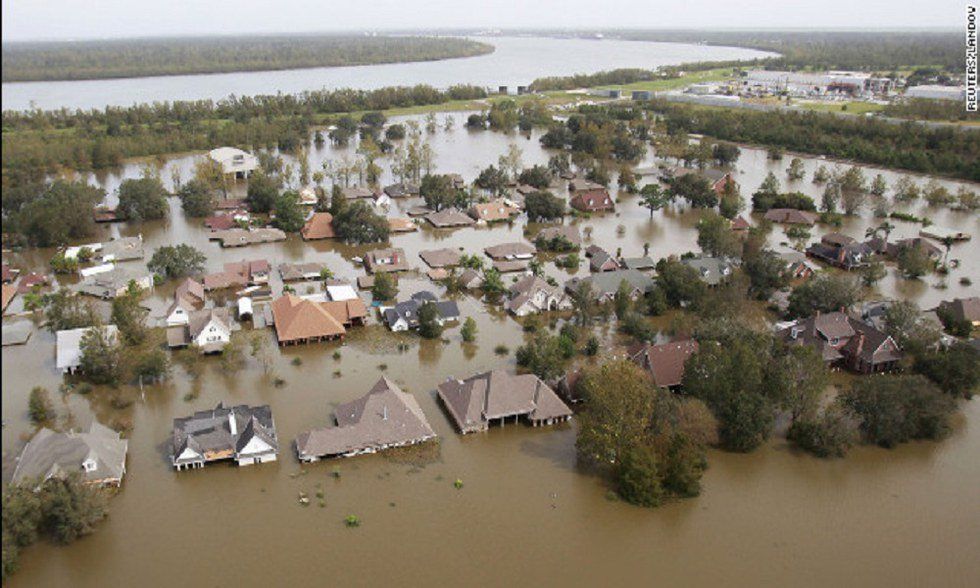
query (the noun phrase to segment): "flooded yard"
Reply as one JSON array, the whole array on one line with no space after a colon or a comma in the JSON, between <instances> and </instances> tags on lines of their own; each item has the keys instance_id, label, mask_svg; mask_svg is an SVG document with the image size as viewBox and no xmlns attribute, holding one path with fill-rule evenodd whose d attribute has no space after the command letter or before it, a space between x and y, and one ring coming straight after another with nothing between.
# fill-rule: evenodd
<instances>
[{"instance_id":1,"label":"flooded yard","mask_svg":"<svg viewBox=\"0 0 980 588\"><path fill-rule=\"evenodd\" d=\"M514 368L513 352L527 337L518 321L471 295L460 295L461 315L477 320L477 342L464 344L458 326L446 330L443 341L392 334L376 322L351 332L346 341L281 349L269 373L251 358L244 369L226 372L218 359L207 359L197 378L178 366L164 385L95 390L87 395L57 395L61 377L54 368L54 335L37 329L27 345L3 348L2 394L4 471L33 429L26 415L28 392L38 384L52 390L60 414L70 414L76 426L132 419L126 479L110 505L110 517L94 534L66 548L42 544L26 550L10 586L195 585L393 585L607 584L612 576L633 584L740 585L774 584L887 586L897 584L966 586L980 584L980 515L974 489L980 486L980 407L968 402L952 436L940 443L912 443L891 451L859 446L844 460L826 461L799 454L780 438L748 455L711 451L702 496L649 511L609 499L604 482L576 468L574 422L552 428L506 427L464 437L457 435L433 393L439 382L499 367ZM299 431L329 423L334 405L361 397L382 374L416 397L441 441L419 464L377 455L299 465L291 442ZM176 473L170 465L167 446L174 418L218 404L271 404L282 446L278 462L245 468L220 465ZM208 254L208 272L227 262L264 257L272 263L314 261L326 263L338 278L354 279L365 272L351 260L376 246L353 247L331 241L305 242L293 235L285 242L234 249L220 249L197 220L185 218L174 198L167 220L136 225L100 225L100 237L142 235L148 255L160 245L188 243ZM698 212L676 204L651 216L635 196L620 193L616 213L566 221L591 230L591 243L639 257L647 243L653 259L696 250ZM942 300L977 294L977 287L959 283L962 276L980 283L980 215L930 208L920 201L908 209L941 225L973 233L974 240L954 245L950 257L962 261L938 289L939 275L912 282L898 276L893 265L877 287L882 296L909 299L928 309ZM550 153L539 146L539 130L527 136L465 130L465 114L455 114L456 127L430 135L437 173L461 173L468 182L516 143L522 151L524 166L547 163ZM538 229L520 219L512 224L453 230L422 229L391 237L420 273L401 279L399 300L423 288L443 292L424 277L420 250L451 247L482 256L483 247L523 239ZM792 156L770 163L764 150L743 147L735 174L746 202L771 170L785 186L819 199L823 189L809 180L823 160L803 157L808 179L787 186L785 170ZM344 148L310 145L311 168L356 152L354 143ZM123 179L140 176L141 165L132 163L117 172L90 176L111 194ZM880 224L866 208L859 217L846 218L841 231L863 241L866 228ZM162 162L159 174L168 185L174 166L189 180L196 154ZM52 250L28 250L9 259L21 267L45 267ZM174 283L155 288L147 303L159 312L169 301ZM560 281L589 274L587 263L570 272L548 263L544 271ZM894 220L893 240L916 235L920 225ZM325 506L297 504L298 494L324 493ZM417 200L395 201L389 216L402 216ZM130 407L115 410L110 402L116 394L135 400ZM880 171L892 186L901 173L865 168L868 179ZM343 518L355 513L363 523L356 529L345 528ZM770 246L788 240L778 226L770 237ZM383 185L393 182L385 159ZM499 345L512 350L506 357L494 352ZM817 225L814 238L832 229ZM274 292L282 287L273 271ZM640 166L653 164L652 151ZM762 215L746 215L754 225Z\"/></svg>"}]
</instances>

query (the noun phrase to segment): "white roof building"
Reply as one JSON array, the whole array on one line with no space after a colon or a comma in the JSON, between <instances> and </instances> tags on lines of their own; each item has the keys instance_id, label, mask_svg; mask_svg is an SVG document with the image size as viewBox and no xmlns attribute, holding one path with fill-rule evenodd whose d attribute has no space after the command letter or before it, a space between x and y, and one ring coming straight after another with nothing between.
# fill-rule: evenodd
<instances>
[{"instance_id":1,"label":"white roof building","mask_svg":"<svg viewBox=\"0 0 980 588\"><path fill-rule=\"evenodd\" d=\"M246 177L258 167L258 161L257 157L243 150L231 147L220 147L210 151L208 157L221 165L225 174L233 174L237 177Z\"/></svg>"},{"instance_id":2,"label":"white roof building","mask_svg":"<svg viewBox=\"0 0 980 588\"><path fill-rule=\"evenodd\" d=\"M83 328L59 331L56 334L56 367L63 373L73 373L81 364L82 351L80 345L83 337L88 331L99 327L85 327ZM110 339L116 339L118 332L116 325L106 325L105 328Z\"/></svg>"},{"instance_id":3,"label":"white roof building","mask_svg":"<svg viewBox=\"0 0 980 588\"><path fill-rule=\"evenodd\" d=\"M959 86L923 85L909 87L905 93L905 98L948 100L965 101L965 87Z\"/></svg>"}]
</instances>

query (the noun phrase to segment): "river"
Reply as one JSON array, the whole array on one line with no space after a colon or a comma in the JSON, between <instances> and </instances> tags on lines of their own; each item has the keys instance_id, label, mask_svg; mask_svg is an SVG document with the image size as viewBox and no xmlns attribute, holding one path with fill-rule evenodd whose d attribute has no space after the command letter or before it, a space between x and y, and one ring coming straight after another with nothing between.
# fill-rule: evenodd
<instances>
[{"instance_id":1,"label":"river","mask_svg":"<svg viewBox=\"0 0 980 588\"><path fill-rule=\"evenodd\" d=\"M444 342L392 335L376 324L352 332L347 342L304 346L278 351L274 372L287 383L278 389L254 360L236 374L222 371L219 360L208 359L198 380L178 368L164 385L60 396L51 333L36 331L27 346L3 348L2 392L4 461L6 465L33 430L26 417L27 395L35 384L52 390L60 414L71 413L75 426L132 419L127 474L121 492L110 501L110 517L91 535L66 548L41 543L25 550L10 586L201 585L217 586L422 585L595 585L599 584L875 586L912 585L976 586L980 581L980 517L975 490L980 484L980 404L967 403L951 437L939 443L912 443L893 450L859 446L846 459L826 461L799 454L778 438L747 456L711 450L702 496L649 511L609 499L605 482L575 468L575 423L541 430L516 425L464 438L456 434L434 396L434 387L448 376L463 377L495 367L514 368L513 354L496 356L498 344L515 350L527 336L516 321L469 295L458 297L462 313L478 321L477 344L463 345L458 327L447 330ZM302 429L327 424L333 405L362 396L382 373L415 395L441 440L438 454L424 464L409 464L378 455L299 466L291 441ZM169 465L166 452L173 419L219 403L271 404L281 441L279 462L246 468L215 466L177 474ZM225 251L209 240L203 227L184 218L173 198L166 221L99 227L103 235L143 235L148 252L163 244L188 243L206 252L212 272L227 261L264 257L274 263L307 260L325 261L339 277L360 275L350 259L368 249L329 242L306 243L293 237L281 243ZM697 212L675 205L650 217L633 196L621 195L617 213L575 222L593 228L592 241L637 256L648 242L654 258L695 249ZM454 113L456 129L430 135L437 172L459 172L469 181L516 142L526 165L548 161L536 130L529 137L463 129L466 113ZM913 299L926 308L953 296L976 295L976 288L958 283L961 276L980 283L979 220L975 214L931 209L919 202L908 209L973 233L974 242L955 245L950 256L964 261L941 290L934 275L916 283L896 277L893 266L878 288L883 295ZM418 269L421 249L456 246L477 254L485 246L522 238L526 227L517 224L451 231L424 230L392 238ZM743 148L736 175L747 198L771 169L784 181L788 160L770 163L762 149ZM122 179L141 174L135 162L113 173L86 176L112 192ZM174 165L188 178L197 154L156 161L166 183ZM356 148L310 147L313 169ZM867 212L846 222L843 231L859 238L877 221ZM36 250L11 258L23 267L44 264L52 251ZM147 303L159 312L175 285L166 283L151 294ZM401 280L401 298L422 287L440 291L422 277ZM326 507L298 505L296 496L324 491ZM545 271L560 280L588 273L587 264L571 274L548 263ZM892 240L915 234L915 225L896 221ZM607 326L601 328L607 352L622 342ZM131 407L115 410L110 401L115 393L135 400ZM819 198L820 189L807 180L791 186ZM348 530L342 520L355 513L363 525ZM808 177L823 160L804 157ZM884 171L891 185L901 174ZM770 243L785 240L777 228ZM416 202L397 202L398 210Z\"/></svg>"},{"instance_id":2,"label":"river","mask_svg":"<svg viewBox=\"0 0 980 588\"><path fill-rule=\"evenodd\" d=\"M218 100L232 95L243 96L298 93L312 90L345 88L368 89L426 84L441 88L456 84L470 84L491 88L506 85L515 93L517 85L526 85L539 77L591 73L619 68L653 69L660 66L700 61L745 60L768 57L771 53L741 48L635 41L537 37L474 37L479 41L495 45L494 53L474 57L425 62L340 67L100 80L2 83L2 103L5 110L76 108L85 109L168 101L207 99Z\"/></svg>"}]
</instances>

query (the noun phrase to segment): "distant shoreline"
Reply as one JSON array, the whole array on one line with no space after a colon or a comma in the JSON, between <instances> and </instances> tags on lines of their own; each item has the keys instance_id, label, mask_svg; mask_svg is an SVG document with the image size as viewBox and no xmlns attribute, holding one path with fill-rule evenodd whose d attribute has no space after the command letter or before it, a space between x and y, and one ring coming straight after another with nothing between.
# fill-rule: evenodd
<instances>
[{"instance_id":1,"label":"distant shoreline","mask_svg":"<svg viewBox=\"0 0 980 588\"><path fill-rule=\"evenodd\" d=\"M191 39L144 39L67 42L22 42L2 45L2 83L58 82L85 81L291 70L423 62L472 57L489 54L496 50L492 44L456 37L412 36L331 36L318 37L222 37Z\"/></svg>"}]
</instances>

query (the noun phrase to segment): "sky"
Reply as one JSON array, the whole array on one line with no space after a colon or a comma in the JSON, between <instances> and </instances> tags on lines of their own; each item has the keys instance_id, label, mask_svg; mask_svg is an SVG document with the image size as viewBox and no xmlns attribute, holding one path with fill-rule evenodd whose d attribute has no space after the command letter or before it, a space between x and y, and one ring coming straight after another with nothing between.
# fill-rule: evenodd
<instances>
[{"instance_id":1,"label":"sky","mask_svg":"<svg viewBox=\"0 0 980 588\"><path fill-rule=\"evenodd\" d=\"M4 41L55 39L60 40L156 36L298 33L431 28L653 28L741 29L752 28L908 28L913 29L962 28L967 0L540 0L86 0L2 0L2 32Z\"/></svg>"}]
</instances>

